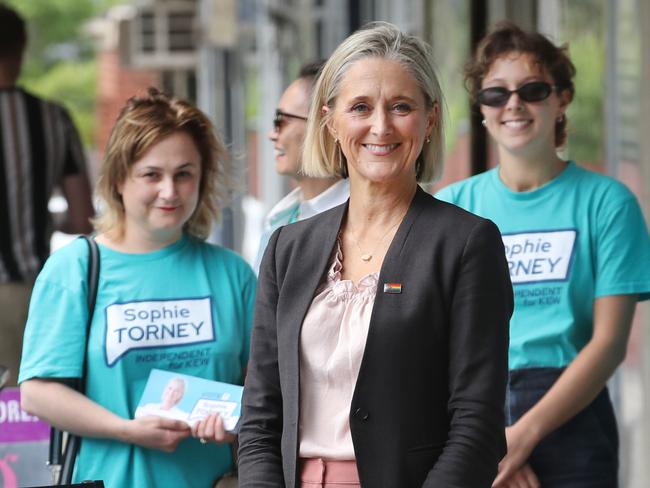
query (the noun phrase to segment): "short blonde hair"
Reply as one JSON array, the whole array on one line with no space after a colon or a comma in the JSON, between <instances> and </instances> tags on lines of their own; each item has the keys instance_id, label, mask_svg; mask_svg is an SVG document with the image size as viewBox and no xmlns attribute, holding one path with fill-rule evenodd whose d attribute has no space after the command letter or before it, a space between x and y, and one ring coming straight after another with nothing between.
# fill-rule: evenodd
<instances>
[{"instance_id":1,"label":"short blonde hair","mask_svg":"<svg viewBox=\"0 0 650 488\"><path fill-rule=\"evenodd\" d=\"M305 175L317 177L347 177L347 162L338 145L329 132L327 125L332 115L343 77L352 64L364 58L380 58L398 62L414 77L424 96L428 111L438 105L438 116L434 124L429 143L425 144L416 162L417 182L429 182L439 177L442 171L443 145L443 98L439 82L435 72L431 47L426 43L414 36L404 34L392 24L384 22L374 22L367 25L347 38L338 46L324 66L316 83L307 125L302 170ZM331 109L325 112L321 109L325 105Z\"/></svg>"},{"instance_id":2,"label":"short blonde hair","mask_svg":"<svg viewBox=\"0 0 650 488\"><path fill-rule=\"evenodd\" d=\"M122 198L118 189L127 177L131 166L142 158L149 149L163 139L177 132L184 132L192 138L201 157L201 175L197 207L183 228L192 236L203 239L209 235L212 223L219 217L231 181L230 172L226 165L226 150L216 136L212 124L206 115L188 102L167 96L154 88L149 88L147 94L130 98L121 112L110 134L97 183L96 193L106 203L100 214L93 222L97 231L115 233L119 238L123 236L125 215Z\"/></svg>"}]
</instances>

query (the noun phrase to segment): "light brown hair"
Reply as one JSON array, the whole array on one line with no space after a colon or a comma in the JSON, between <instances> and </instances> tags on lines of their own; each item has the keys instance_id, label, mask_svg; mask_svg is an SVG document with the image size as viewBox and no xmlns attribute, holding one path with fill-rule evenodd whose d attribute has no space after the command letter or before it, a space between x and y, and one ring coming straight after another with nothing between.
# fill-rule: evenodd
<instances>
[{"instance_id":1,"label":"light brown hair","mask_svg":"<svg viewBox=\"0 0 650 488\"><path fill-rule=\"evenodd\" d=\"M149 88L146 95L130 97L121 112L111 132L101 167L96 189L97 194L105 203L100 214L94 221L97 232L110 232L121 238L124 232L124 206L118 189L128 176L131 166L142 158L150 148L165 138L177 132L184 132L192 138L201 157L201 174L197 207L183 227L190 235L204 240L209 234L213 221L218 218L231 182L230 172L226 164L226 150L215 134L212 124L206 115L188 102L168 96L154 88Z\"/></svg>"}]
</instances>

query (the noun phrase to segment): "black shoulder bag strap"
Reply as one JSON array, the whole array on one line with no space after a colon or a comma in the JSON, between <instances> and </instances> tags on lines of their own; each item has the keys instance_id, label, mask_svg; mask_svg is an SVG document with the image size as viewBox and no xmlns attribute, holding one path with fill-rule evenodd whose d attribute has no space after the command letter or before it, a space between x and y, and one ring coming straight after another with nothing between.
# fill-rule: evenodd
<instances>
[{"instance_id":1,"label":"black shoulder bag strap","mask_svg":"<svg viewBox=\"0 0 650 488\"><path fill-rule=\"evenodd\" d=\"M87 348L96 300L99 280L100 262L99 248L92 236L81 236L87 243L89 250L89 254L87 274L88 294L87 292L88 315L86 327L86 341L84 352L82 375L78 380L75 388L84 395L87 372ZM78 452L81 438L68 432L64 451L62 451L63 439L63 432L52 426L50 436L49 464L61 465L61 471L57 484L62 485L71 483L75 460Z\"/></svg>"}]
</instances>

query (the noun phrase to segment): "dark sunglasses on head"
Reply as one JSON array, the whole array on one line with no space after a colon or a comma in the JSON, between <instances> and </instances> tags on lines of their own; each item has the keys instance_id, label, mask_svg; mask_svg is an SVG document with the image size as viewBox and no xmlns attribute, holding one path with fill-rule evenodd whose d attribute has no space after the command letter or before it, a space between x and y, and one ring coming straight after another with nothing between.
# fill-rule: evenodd
<instances>
[{"instance_id":1,"label":"dark sunglasses on head","mask_svg":"<svg viewBox=\"0 0 650 488\"><path fill-rule=\"evenodd\" d=\"M284 118L293 118L305 121L308 120L307 117L297 115L284 112L280 110L276 110L275 115L273 121L274 130L279 131L284 123Z\"/></svg>"},{"instance_id":2,"label":"dark sunglasses on head","mask_svg":"<svg viewBox=\"0 0 650 488\"><path fill-rule=\"evenodd\" d=\"M525 84L514 90L509 90L504 87L491 87L480 90L477 94L477 100L479 104L494 107L500 107L506 105L512 94L516 92L520 99L526 102L539 102L549 97L553 90L559 87L542 81L533 81Z\"/></svg>"}]
</instances>

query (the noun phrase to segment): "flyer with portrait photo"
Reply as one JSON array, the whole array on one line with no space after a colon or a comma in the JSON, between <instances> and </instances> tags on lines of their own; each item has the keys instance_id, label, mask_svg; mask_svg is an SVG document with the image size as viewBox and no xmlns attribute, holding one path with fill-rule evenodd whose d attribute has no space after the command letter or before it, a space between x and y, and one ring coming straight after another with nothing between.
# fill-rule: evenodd
<instances>
[{"instance_id":1,"label":"flyer with portrait photo","mask_svg":"<svg viewBox=\"0 0 650 488\"><path fill-rule=\"evenodd\" d=\"M241 399L243 390L242 386L219 382L173 372L156 369L152 369L135 414L135 418L151 415L155 415L184 421L191 425L212 413L219 413L224 421L225 429L230 432L235 432L241 413Z\"/></svg>"}]
</instances>

